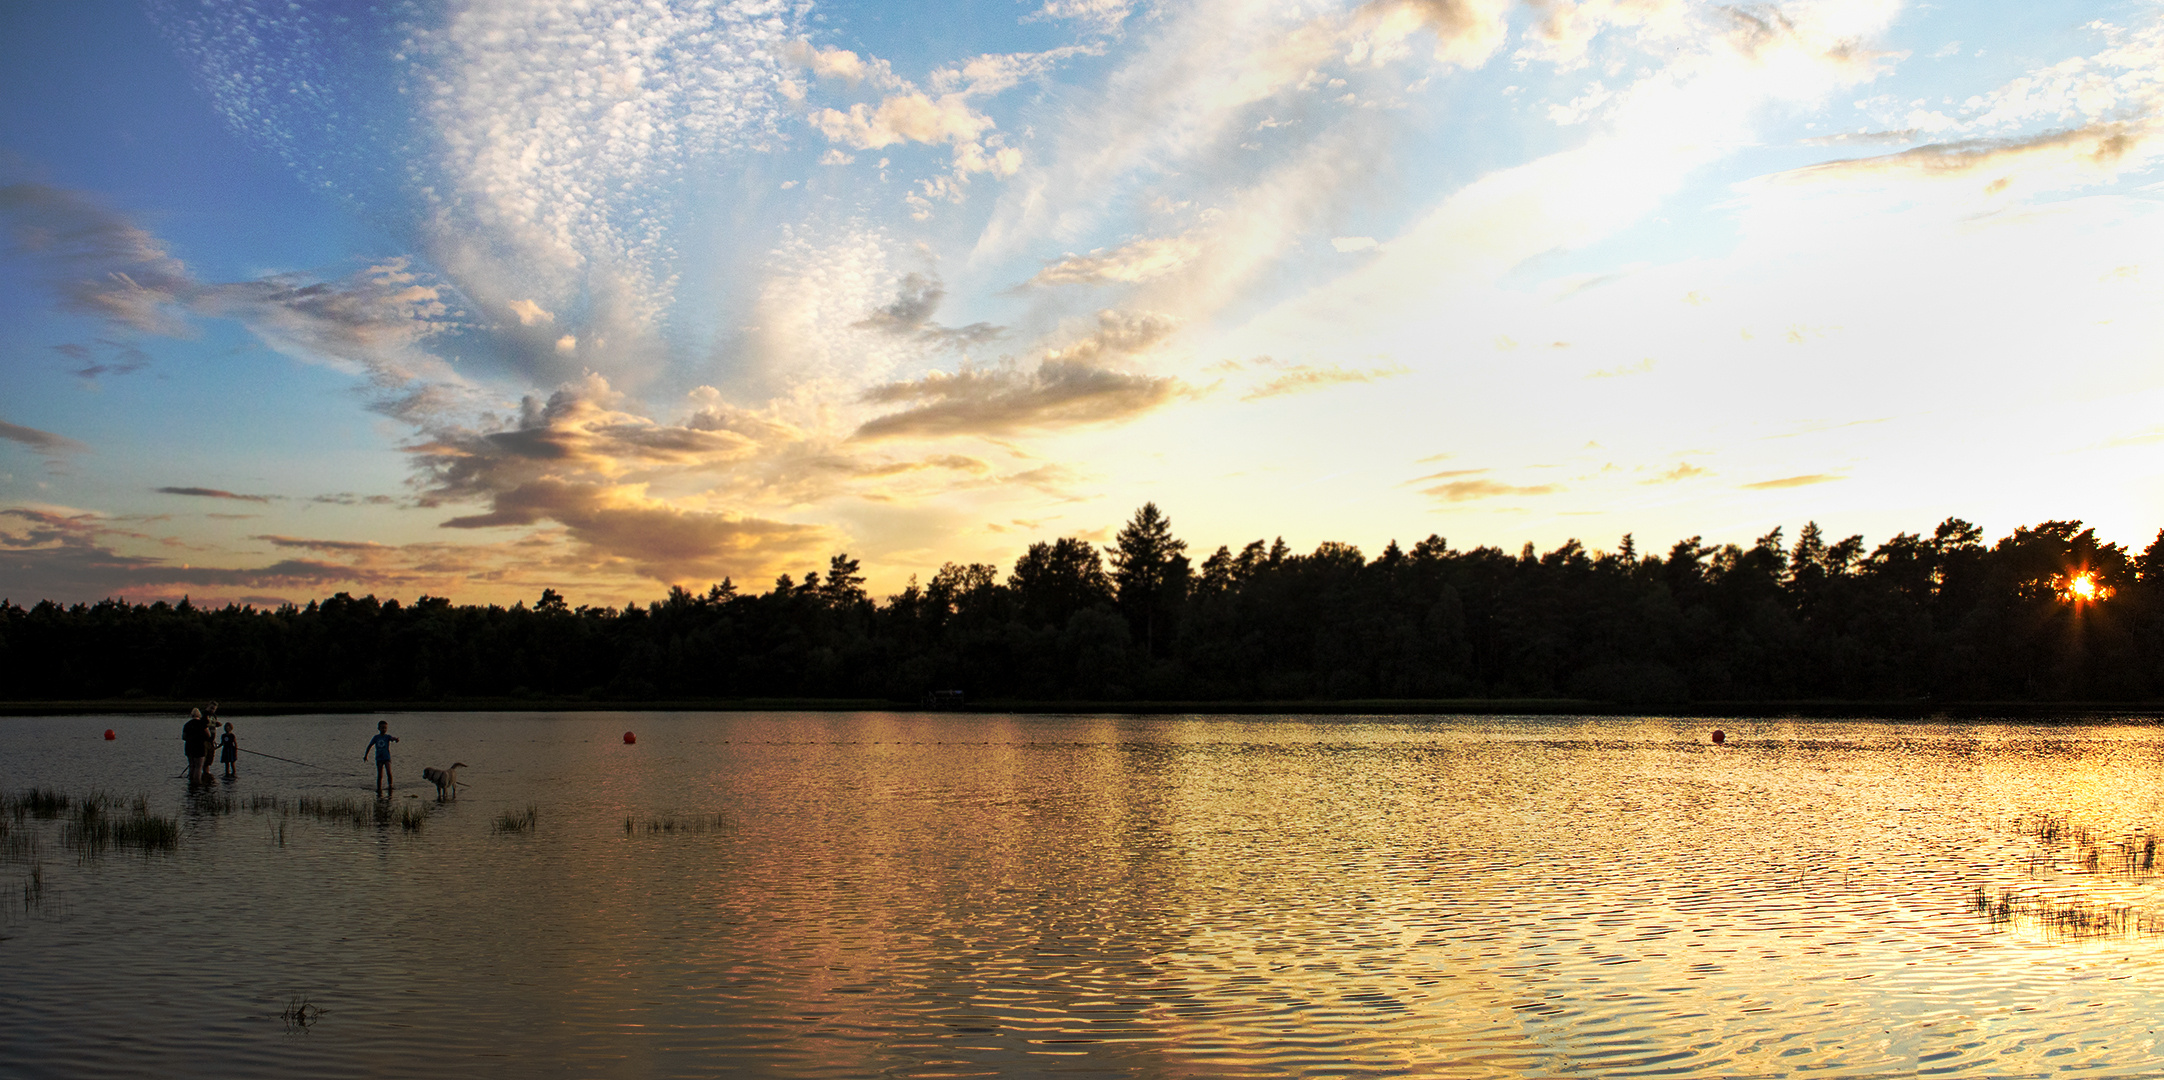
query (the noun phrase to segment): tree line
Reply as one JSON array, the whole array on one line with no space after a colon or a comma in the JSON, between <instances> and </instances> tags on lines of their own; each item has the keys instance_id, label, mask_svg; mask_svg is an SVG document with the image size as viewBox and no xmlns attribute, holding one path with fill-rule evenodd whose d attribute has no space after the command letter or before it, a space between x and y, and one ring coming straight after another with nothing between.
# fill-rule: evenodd
<instances>
[{"instance_id":1,"label":"tree line","mask_svg":"<svg viewBox=\"0 0 2164 1080\"><path fill-rule=\"evenodd\" d=\"M1106 549L1073 537L1032 544L1011 568L951 563L879 602L866 593L857 561L835 554L826 571L779 577L765 592L742 592L730 581L641 605L573 607L552 588L531 605L461 605L426 595L409 604L343 593L302 606L201 608L188 603L0 604L0 677L11 699L209 698L293 702L538 698L636 701L765 698L876 698L907 702L955 689L974 701L1261 701L1563 697L1634 703L1773 700L2116 701L2164 698L2164 533L2137 556L2073 521L2046 521L1986 544L1978 527L1951 517L1928 533L1902 533L1867 551L1860 535L1833 541L1810 523L1790 542L1778 527L1748 546L1680 540L1663 552L1640 550L1628 535L1611 551L1590 551L1574 539L1552 550L1454 549L1439 535L1374 556L1334 541L1298 554L1281 540L1220 548L1195 563L1157 506L1144 504Z\"/></svg>"}]
</instances>

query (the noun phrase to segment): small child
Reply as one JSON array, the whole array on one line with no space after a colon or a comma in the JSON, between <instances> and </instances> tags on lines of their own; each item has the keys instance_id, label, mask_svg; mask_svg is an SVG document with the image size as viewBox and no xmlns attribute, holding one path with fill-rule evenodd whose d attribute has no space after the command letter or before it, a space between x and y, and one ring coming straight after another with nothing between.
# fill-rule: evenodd
<instances>
[{"instance_id":1,"label":"small child","mask_svg":"<svg viewBox=\"0 0 2164 1080\"><path fill-rule=\"evenodd\" d=\"M227 721L220 739L221 755L224 777L228 779L236 778L237 744L232 723Z\"/></svg>"},{"instance_id":2,"label":"small child","mask_svg":"<svg viewBox=\"0 0 2164 1080\"><path fill-rule=\"evenodd\" d=\"M387 721L379 721L378 731L364 750L364 761L373 752L376 764L376 795L383 796L387 786L395 791L395 783L391 774L390 744L399 741L397 737L389 735Z\"/></svg>"}]
</instances>

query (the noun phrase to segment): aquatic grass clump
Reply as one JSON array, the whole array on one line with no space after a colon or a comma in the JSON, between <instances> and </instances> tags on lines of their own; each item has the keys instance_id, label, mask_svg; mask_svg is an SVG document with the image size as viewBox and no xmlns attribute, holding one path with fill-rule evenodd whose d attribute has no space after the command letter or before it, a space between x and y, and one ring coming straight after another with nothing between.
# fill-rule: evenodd
<instances>
[{"instance_id":1,"label":"aquatic grass clump","mask_svg":"<svg viewBox=\"0 0 2164 1080\"><path fill-rule=\"evenodd\" d=\"M370 809L358 801L349 799L334 800L301 796L295 801L293 813L332 823L345 822L357 827L370 823L376 816Z\"/></svg>"},{"instance_id":2,"label":"aquatic grass clump","mask_svg":"<svg viewBox=\"0 0 2164 1080\"><path fill-rule=\"evenodd\" d=\"M2164 934L2164 916L2126 904L2102 903L2081 899L2018 893L2002 887L1994 896L1979 884L1970 898L1969 910L1986 918L1995 927L2004 927L2018 920L2032 922L2053 938L2088 939L2119 936Z\"/></svg>"},{"instance_id":3,"label":"aquatic grass clump","mask_svg":"<svg viewBox=\"0 0 2164 1080\"><path fill-rule=\"evenodd\" d=\"M0 831L0 863L34 863L42 857L42 840L39 832L26 830L19 832Z\"/></svg>"},{"instance_id":4,"label":"aquatic grass clump","mask_svg":"<svg viewBox=\"0 0 2164 1080\"><path fill-rule=\"evenodd\" d=\"M411 804L406 804L399 807L395 815L396 822L404 830L410 832L418 831L425 822L428 813L418 806Z\"/></svg>"},{"instance_id":5,"label":"aquatic grass clump","mask_svg":"<svg viewBox=\"0 0 2164 1080\"><path fill-rule=\"evenodd\" d=\"M44 902L44 879L42 862L33 864L30 876L25 880L23 889L24 909L26 913L37 910Z\"/></svg>"},{"instance_id":6,"label":"aquatic grass clump","mask_svg":"<svg viewBox=\"0 0 2164 1080\"><path fill-rule=\"evenodd\" d=\"M314 1005L307 997L289 1000L289 1007L279 1015L289 1030L305 1030L326 1012L322 1007Z\"/></svg>"},{"instance_id":7,"label":"aquatic grass clump","mask_svg":"<svg viewBox=\"0 0 2164 1080\"><path fill-rule=\"evenodd\" d=\"M56 819L68 811L73 801L67 794L52 789L34 788L25 790L18 796L0 796L0 808L18 820L26 816L46 820Z\"/></svg>"},{"instance_id":8,"label":"aquatic grass clump","mask_svg":"<svg viewBox=\"0 0 2164 1080\"><path fill-rule=\"evenodd\" d=\"M76 814L63 833L63 845L86 856L98 854L112 847L133 848L145 854L155 851L171 851L181 838L179 820L151 814L145 799L139 797L125 813L115 812L113 800L100 794L78 801Z\"/></svg>"},{"instance_id":9,"label":"aquatic grass clump","mask_svg":"<svg viewBox=\"0 0 2164 1080\"><path fill-rule=\"evenodd\" d=\"M2044 847L2071 848L2071 867L2052 854L2034 853L2027 858L2028 876L2035 877L2063 870L2079 873L2098 874L2111 871L2135 878L2146 878L2156 872L2159 837L2148 830L2133 833L2122 839L2106 841L2090 830L2072 825L2066 812L2017 819L2018 829Z\"/></svg>"},{"instance_id":10,"label":"aquatic grass clump","mask_svg":"<svg viewBox=\"0 0 2164 1080\"><path fill-rule=\"evenodd\" d=\"M537 823L537 807L530 804L523 814L507 809L499 813L491 825L491 833L523 834L534 830Z\"/></svg>"},{"instance_id":11,"label":"aquatic grass clump","mask_svg":"<svg viewBox=\"0 0 2164 1080\"><path fill-rule=\"evenodd\" d=\"M702 834L724 828L726 823L724 815L718 813L710 816L694 815L680 819L672 813L640 821L629 814L624 820L624 830L627 836L642 831L651 834Z\"/></svg>"}]
</instances>

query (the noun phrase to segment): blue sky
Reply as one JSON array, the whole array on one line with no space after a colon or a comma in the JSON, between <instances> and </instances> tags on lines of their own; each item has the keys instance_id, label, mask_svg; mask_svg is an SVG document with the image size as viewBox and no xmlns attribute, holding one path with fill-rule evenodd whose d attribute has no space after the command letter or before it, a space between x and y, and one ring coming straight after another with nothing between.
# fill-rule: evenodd
<instances>
[{"instance_id":1,"label":"blue sky","mask_svg":"<svg viewBox=\"0 0 2164 1080\"><path fill-rule=\"evenodd\" d=\"M2164 89L2164 8L2155 3L1935 5L1869 0L1719 6L1674 0L1383 0L1285 3L1034 0L941 5L663 2L291 4L13 4L0 27L0 592L13 599L301 600L339 590L510 603L553 586L579 602L619 602L728 578L751 587L849 551L885 590L950 560L1008 563L1032 540L1105 537L1148 499L1201 551L1262 537L1380 547L1438 532L1460 546L1752 539L1778 524L1881 539L1958 514L1993 530L2075 516L2136 547L2164 524L2157 134Z\"/></svg>"}]
</instances>

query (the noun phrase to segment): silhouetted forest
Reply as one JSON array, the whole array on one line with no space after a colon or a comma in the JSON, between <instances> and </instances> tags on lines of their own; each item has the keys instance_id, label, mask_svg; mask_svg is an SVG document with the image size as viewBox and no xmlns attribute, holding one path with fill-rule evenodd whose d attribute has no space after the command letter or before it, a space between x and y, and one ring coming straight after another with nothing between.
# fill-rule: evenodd
<instances>
[{"instance_id":1,"label":"silhouetted forest","mask_svg":"<svg viewBox=\"0 0 2164 1080\"><path fill-rule=\"evenodd\" d=\"M1680 540L1661 553L1640 552L1629 535L1607 553L1569 542L1551 551L1457 550L1435 535L1403 550L1394 541L1373 558L1339 542L1296 554L1281 541L1218 549L1195 564L1158 507L1145 504L1105 550L1073 537L1032 545L1011 568L951 564L878 603L866 594L856 561L837 554L826 569L750 594L725 581L701 594L678 588L647 606L573 607L551 589L530 606L461 606L427 595L409 604L341 594L303 607L205 609L183 603L0 606L0 696L17 699L212 698L293 702L528 697L638 701L768 697L920 699L930 691L961 690L972 700L1276 700L1564 696L1632 703L1766 699L2119 700L2164 698L2164 533L2137 557L2073 521L2048 521L1985 545L1978 527L1950 518L1928 534L1902 533L1866 552L1861 536L1829 541L1813 523L1790 542L1778 528L1748 547Z\"/></svg>"}]
</instances>

